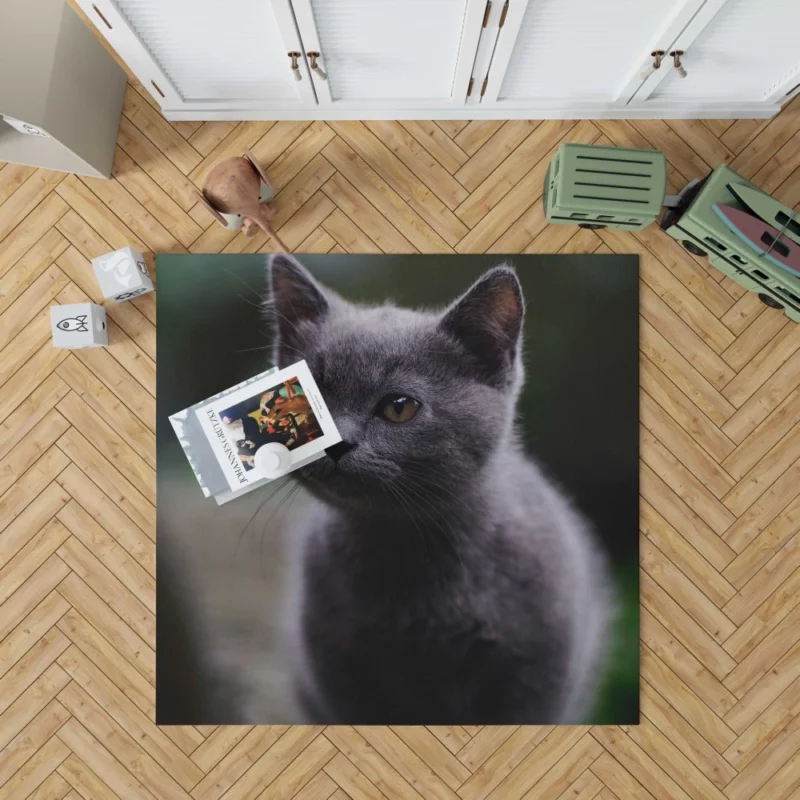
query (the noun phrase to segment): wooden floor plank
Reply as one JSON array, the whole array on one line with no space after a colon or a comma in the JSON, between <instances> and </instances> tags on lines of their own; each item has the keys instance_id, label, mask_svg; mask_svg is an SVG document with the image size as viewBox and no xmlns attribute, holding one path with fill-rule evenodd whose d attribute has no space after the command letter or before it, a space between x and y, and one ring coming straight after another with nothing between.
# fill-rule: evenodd
<instances>
[{"instance_id":1,"label":"wooden floor plank","mask_svg":"<svg viewBox=\"0 0 800 800\"><path fill-rule=\"evenodd\" d=\"M67 203L54 192L48 195L29 215L22 219L10 233L0 240L0 275L4 275L17 264L22 257L38 243L69 209Z\"/></svg>"},{"instance_id":2,"label":"wooden floor plank","mask_svg":"<svg viewBox=\"0 0 800 800\"><path fill-rule=\"evenodd\" d=\"M531 168L549 156L553 149L553 145L575 127L574 121L544 121L517 146L515 150L483 179L456 211L459 217L472 228L504 198L527 174ZM596 134L597 130L594 126L584 126L587 137Z\"/></svg>"},{"instance_id":3,"label":"wooden floor plank","mask_svg":"<svg viewBox=\"0 0 800 800\"><path fill-rule=\"evenodd\" d=\"M73 716L60 730L58 736L69 748L72 754L67 758L58 773L79 792L81 797L123 797L135 800L154 800L154 796L115 759L101 743Z\"/></svg>"},{"instance_id":4,"label":"wooden floor plank","mask_svg":"<svg viewBox=\"0 0 800 800\"><path fill-rule=\"evenodd\" d=\"M0 204L4 203L35 171L35 167L18 164L5 164L0 170Z\"/></svg>"},{"instance_id":5,"label":"wooden floor plank","mask_svg":"<svg viewBox=\"0 0 800 800\"><path fill-rule=\"evenodd\" d=\"M449 207L432 192L375 136L364 126L359 123L347 122L337 122L330 125L341 139L357 152L360 156L414 212L452 247L467 233L466 227L452 212Z\"/></svg>"},{"instance_id":6,"label":"wooden floor plank","mask_svg":"<svg viewBox=\"0 0 800 800\"><path fill-rule=\"evenodd\" d=\"M649 538L668 558L669 562L690 578L693 587L702 592L720 608L737 593L735 588L685 539L648 503L642 497L640 527L643 534Z\"/></svg>"},{"instance_id":7,"label":"wooden floor plank","mask_svg":"<svg viewBox=\"0 0 800 800\"><path fill-rule=\"evenodd\" d=\"M59 701L85 729L92 736L104 746L112 756L152 793L154 797L169 800L189 800L190 796L153 757L141 752L140 745L83 689L74 680L59 695Z\"/></svg>"},{"instance_id":8,"label":"wooden floor plank","mask_svg":"<svg viewBox=\"0 0 800 800\"><path fill-rule=\"evenodd\" d=\"M201 234L203 229L143 170L121 149L117 148L111 174L139 203L186 248ZM161 250L166 249L162 244L157 249Z\"/></svg>"},{"instance_id":9,"label":"wooden floor plank","mask_svg":"<svg viewBox=\"0 0 800 800\"><path fill-rule=\"evenodd\" d=\"M144 532L154 538L155 518L155 510L151 503L117 470L115 466L100 453L77 429L70 427L58 440L58 446L86 475L90 479Z\"/></svg>"},{"instance_id":10,"label":"wooden floor plank","mask_svg":"<svg viewBox=\"0 0 800 800\"><path fill-rule=\"evenodd\" d=\"M20 260L15 269L6 274L0 281L0 315L4 312L20 295L28 289L68 246L66 239L55 229L50 229Z\"/></svg>"},{"instance_id":11,"label":"wooden floor plank","mask_svg":"<svg viewBox=\"0 0 800 800\"><path fill-rule=\"evenodd\" d=\"M155 652L103 599L74 572L70 572L57 586L58 593L109 641L113 641L114 646L126 659L151 685L155 685Z\"/></svg>"},{"instance_id":12,"label":"wooden floor plank","mask_svg":"<svg viewBox=\"0 0 800 800\"><path fill-rule=\"evenodd\" d=\"M696 655L697 659L720 681L735 668L736 663L703 627L696 622L689 613L654 580L644 571L641 576L642 599L643 605L688 651Z\"/></svg>"},{"instance_id":13,"label":"wooden floor plank","mask_svg":"<svg viewBox=\"0 0 800 800\"><path fill-rule=\"evenodd\" d=\"M134 125L124 114L120 122L117 145L124 152L169 196L185 211L189 211L198 201L198 189L187 176L177 168L173 162Z\"/></svg>"},{"instance_id":14,"label":"wooden floor plank","mask_svg":"<svg viewBox=\"0 0 800 800\"><path fill-rule=\"evenodd\" d=\"M127 480L153 504L155 498L155 475L151 464L145 459L108 424L97 418L88 404L76 392L72 392L60 401L57 408L73 427L96 445L98 449L112 457L114 465Z\"/></svg>"},{"instance_id":15,"label":"wooden floor plank","mask_svg":"<svg viewBox=\"0 0 800 800\"><path fill-rule=\"evenodd\" d=\"M405 121L401 122L404 128L422 144L441 165L451 173L455 173L468 159L467 154L443 131L441 127L432 121L418 120L420 121Z\"/></svg>"},{"instance_id":16,"label":"wooden floor plank","mask_svg":"<svg viewBox=\"0 0 800 800\"><path fill-rule=\"evenodd\" d=\"M406 131L400 123L382 120L365 122L366 127L394 153L403 164L451 210L458 206L468 195L468 191Z\"/></svg>"},{"instance_id":17,"label":"wooden floor plank","mask_svg":"<svg viewBox=\"0 0 800 800\"><path fill-rule=\"evenodd\" d=\"M626 726L625 730L631 738L641 744L647 742L646 749L653 759L661 760L662 749L669 766L677 769L670 775L680 783L685 775L700 795L710 790L694 771L701 769L701 774L718 789L724 788L736 775L736 769L721 755L681 716L667 702L649 683L643 681L641 696L642 712L647 722L639 726ZM672 748L678 749L685 759L675 755ZM658 733L664 734L662 739Z\"/></svg>"},{"instance_id":18,"label":"wooden floor plank","mask_svg":"<svg viewBox=\"0 0 800 800\"><path fill-rule=\"evenodd\" d=\"M504 162L528 136L538 123L525 120L510 120L505 122L498 132L483 144L455 174L455 178L465 187L472 192Z\"/></svg>"},{"instance_id":19,"label":"wooden floor plank","mask_svg":"<svg viewBox=\"0 0 800 800\"><path fill-rule=\"evenodd\" d=\"M70 610L69 604L56 592L51 592L16 626L0 644L0 677L6 674L40 639L49 629L59 621L62 616Z\"/></svg>"},{"instance_id":20,"label":"wooden floor plank","mask_svg":"<svg viewBox=\"0 0 800 800\"><path fill-rule=\"evenodd\" d=\"M133 86L129 85L125 95L123 106L123 114L166 156L186 175L197 166L202 159L201 155L176 131L161 116Z\"/></svg>"},{"instance_id":21,"label":"wooden floor plank","mask_svg":"<svg viewBox=\"0 0 800 800\"><path fill-rule=\"evenodd\" d=\"M69 712L57 701L53 700L38 713L0 753L0 787L6 784L6 791L10 791L7 781L18 770L35 755L36 751L44 747L69 718Z\"/></svg>"},{"instance_id":22,"label":"wooden floor plank","mask_svg":"<svg viewBox=\"0 0 800 800\"><path fill-rule=\"evenodd\" d=\"M4 239L18 224L22 220L41 203L47 196L65 178L62 173L39 169L27 178L0 206L0 240Z\"/></svg>"},{"instance_id":23,"label":"wooden floor plank","mask_svg":"<svg viewBox=\"0 0 800 800\"><path fill-rule=\"evenodd\" d=\"M275 142L278 133L273 134L274 128L264 136L259 144L270 145L264 154L265 161L270 161L268 168L270 179L278 189L285 186L315 157L336 136L328 124L317 120L306 127L300 129L301 133L295 137L295 131L291 130L281 137L281 141Z\"/></svg>"}]
</instances>

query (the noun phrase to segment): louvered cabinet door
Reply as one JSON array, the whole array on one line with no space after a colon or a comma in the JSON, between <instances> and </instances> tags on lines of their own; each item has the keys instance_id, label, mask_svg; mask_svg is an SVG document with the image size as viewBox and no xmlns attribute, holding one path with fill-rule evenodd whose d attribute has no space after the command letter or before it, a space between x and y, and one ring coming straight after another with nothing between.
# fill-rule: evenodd
<instances>
[{"instance_id":1,"label":"louvered cabinet door","mask_svg":"<svg viewBox=\"0 0 800 800\"><path fill-rule=\"evenodd\" d=\"M165 111L207 111L211 114L218 109L243 111L316 107L316 100L304 60L300 56L301 46L289 0L131 0L76 0L79 5ZM292 70L291 52L298 53L297 70Z\"/></svg>"},{"instance_id":2,"label":"louvered cabinet door","mask_svg":"<svg viewBox=\"0 0 800 800\"><path fill-rule=\"evenodd\" d=\"M625 105L642 83L641 75L651 60L650 53L675 37L702 4L702 0L519 0L509 0L503 26L498 31L496 47L485 77L481 105L502 108L586 109L588 115L594 110Z\"/></svg>"},{"instance_id":3,"label":"louvered cabinet door","mask_svg":"<svg viewBox=\"0 0 800 800\"><path fill-rule=\"evenodd\" d=\"M331 110L353 108L374 110L445 108L464 104L486 5L486 0L291 0L318 103Z\"/></svg>"},{"instance_id":4,"label":"louvered cabinet door","mask_svg":"<svg viewBox=\"0 0 800 800\"><path fill-rule=\"evenodd\" d=\"M632 104L696 109L698 114L710 105L750 103L783 103L800 91L800 0L709 0L696 20L671 44L670 51L682 51L680 58L685 77L671 63L636 93Z\"/></svg>"}]
</instances>

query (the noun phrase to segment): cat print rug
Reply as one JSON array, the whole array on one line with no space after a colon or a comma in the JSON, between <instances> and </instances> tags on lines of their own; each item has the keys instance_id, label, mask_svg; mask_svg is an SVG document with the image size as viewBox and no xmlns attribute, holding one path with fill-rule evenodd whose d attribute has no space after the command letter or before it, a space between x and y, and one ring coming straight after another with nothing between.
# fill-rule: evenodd
<instances>
[{"instance_id":1,"label":"cat print rug","mask_svg":"<svg viewBox=\"0 0 800 800\"><path fill-rule=\"evenodd\" d=\"M158 255L157 460L157 723L162 724L464 724L637 724L639 719L638 518L638 257L611 255L253 255Z\"/></svg>"}]
</instances>

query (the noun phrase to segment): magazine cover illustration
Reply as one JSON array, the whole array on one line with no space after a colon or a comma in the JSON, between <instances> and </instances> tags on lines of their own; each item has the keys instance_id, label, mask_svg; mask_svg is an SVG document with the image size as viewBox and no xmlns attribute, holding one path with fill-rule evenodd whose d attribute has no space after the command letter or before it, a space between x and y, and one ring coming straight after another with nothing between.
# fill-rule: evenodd
<instances>
[{"instance_id":1,"label":"magazine cover illustration","mask_svg":"<svg viewBox=\"0 0 800 800\"><path fill-rule=\"evenodd\" d=\"M256 451L265 444L277 443L286 447L291 453L291 469L339 441L339 434L306 363L301 361L267 377L263 381L248 385L236 392L197 408L195 412L231 489L238 489L264 477L256 468Z\"/></svg>"}]
</instances>

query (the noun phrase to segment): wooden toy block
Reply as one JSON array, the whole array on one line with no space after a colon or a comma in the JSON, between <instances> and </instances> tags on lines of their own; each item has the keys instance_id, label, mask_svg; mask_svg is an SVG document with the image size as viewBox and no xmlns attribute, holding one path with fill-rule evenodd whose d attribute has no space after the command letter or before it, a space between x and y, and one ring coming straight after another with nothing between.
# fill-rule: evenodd
<instances>
[{"instance_id":1,"label":"wooden toy block","mask_svg":"<svg viewBox=\"0 0 800 800\"><path fill-rule=\"evenodd\" d=\"M102 255L92 260L93 267L102 293L105 298L118 302L124 301L154 290L153 284L145 261L141 253L128 246L116 251Z\"/></svg>"},{"instance_id":2,"label":"wooden toy block","mask_svg":"<svg viewBox=\"0 0 800 800\"><path fill-rule=\"evenodd\" d=\"M52 337L54 347L58 348L75 349L104 346L108 344L106 317L105 308L89 302L69 305L56 305L50 307Z\"/></svg>"}]
</instances>

